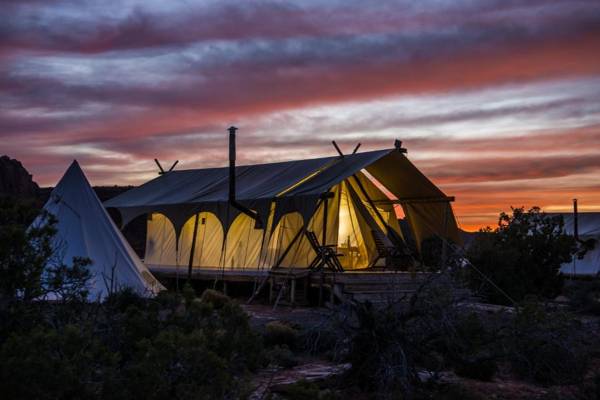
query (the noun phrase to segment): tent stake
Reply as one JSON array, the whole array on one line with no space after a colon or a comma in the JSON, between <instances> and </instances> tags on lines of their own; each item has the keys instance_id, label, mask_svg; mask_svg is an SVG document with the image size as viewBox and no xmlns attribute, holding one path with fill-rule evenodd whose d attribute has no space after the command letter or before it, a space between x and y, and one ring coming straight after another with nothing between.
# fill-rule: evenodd
<instances>
[{"instance_id":1,"label":"tent stake","mask_svg":"<svg viewBox=\"0 0 600 400\"><path fill-rule=\"evenodd\" d=\"M192 274L192 269L195 250L196 241L198 228L199 218L199 213L196 213L194 223L194 227L192 239L192 245L191 245L189 261L188 266L188 282L191 282Z\"/></svg>"}]
</instances>

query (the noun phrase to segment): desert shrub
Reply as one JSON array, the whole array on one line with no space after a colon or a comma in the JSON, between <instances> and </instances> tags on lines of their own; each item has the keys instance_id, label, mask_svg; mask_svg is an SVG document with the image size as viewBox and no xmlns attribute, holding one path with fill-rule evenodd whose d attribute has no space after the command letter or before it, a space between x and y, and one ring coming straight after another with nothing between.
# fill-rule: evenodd
<instances>
[{"instance_id":1,"label":"desert shrub","mask_svg":"<svg viewBox=\"0 0 600 400\"><path fill-rule=\"evenodd\" d=\"M334 320L332 321L328 321L328 324L307 329L303 329L299 334L298 341L302 351L312 355L319 354L326 354L330 359L335 359L337 355L338 346L341 340L345 339L342 332L334 325L338 322Z\"/></svg>"},{"instance_id":2,"label":"desert shrub","mask_svg":"<svg viewBox=\"0 0 600 400\"><path fill-rule=\"evenodd\" d=\"M215 320L209 321L217 339L216 348L219 354L223 354L229 360L236 365L240 365L238 369L232 369L232 371L243 372L247 370L254 370L260 366L263 358L263 344L261 335L253 330L250 326L248 316L240 306L232 302L230 302L217 311L216 324Z\"/></svg>"},{"instance_id":3,"label":"desert shrub","mask_svg":"<svg viewBox=\"0 0 600 400\"><path fill-rule=\"evenodd\" d=\"M595 315L600 315L600 280L596 279L590 281L580 281L566 288L566 293L569 298L571 306L577 311L581 311L591 313Z\"/></svg>"},{"instance_id":4,"label":"desert shrub","mask_svg":"<svg viewBox=\"0 0 600 400\"><path fill-rule=\"evenodd\" d=\"M216 290L210 289L206 289L202 294L201 298L200 296L201 301L212 304L215 309L219 309L231 302L231 299L226 295Z\"/></svg>"},{"instance_id":5,"label":"desert shrub","mask_svg":"<svg viewBox=\"0 0 600 400\"><path fill-rule=\"evenodd\" d=\"M109 351L91 331L74 325L69 325L59 330L50 328L38 328L32 331L11 336L0 349L0 391L7 399L58 399L77 398L84 399L101 398L104 386L115 380L119 355Z\"/></svg>"},{"instance_id":6,"label":"desert shrub","mask_svg":"<svg viewBox=\"0 0 600 400\"><path fill-rule=\"evenodd\" d=\"M285 345L291 348L295 348L298 335L297 330L285 323L278 321L273 321L265 324L265 329L264 336L265 344L269 346L274 346L278 345L280 346Z\"/></svg>"},{"instance_id":7,"label":"desert shrub","mask_svg":"<svg viewBox=\"0 0 600 400\"><path fill-rule=\"evenodd\" d=\"M124 398L163 399L167 398L190 399L205 398L203 399L238 397L240 388L234 380L232 375L228 370L230 366L228 360L216 353L206 333L200 330L186 333L176 329L161 332L153 338L140 341L136 346L137 350L134 359L123 368L122 373Z\"/></svg>"},{"instance_id":8,"label":"desert shrub","mask_svg":"<svg viewBox=\"0 0 600 400\"><path fill-rule=\"evenodd\" d=\"M352 366L348 377L349 381L356 382L363 391L378 393L380 397L394 398L394 396L400 397L411 390L412 383L415 379L416 373L415 366L413 361L412 344L408 333L404 326L404 315L391 305L381 310L375 309L369 302L361 304L357 304L354 310L358 323L356 328L352 331L350 350L348 360Z\"/></svg>"},{"instance_id":9,"label":"desert shrub","mask_svg":"<svg viewBox=\"0 0 600 400\"><path fill-rule=\"evenodd\" d=\"M578 400L600 400L600 373L596 372L589 381L582 385L576 398Z\"/></svg>"},{"instance_id":10,"label":"desert shrub","mask_svg":"<svg viewBox=\"0 0 600 400\"><path fill-rule=\"evenodd\" d=\"M293 384L287 385L277 391L284 395L286 399L293 400L335 400L340 398L330 390L321 390L317 383L306 380L303 379Z\"/></svg>"},{"instance_id":11,"label":"desert shrub","mask_svg":"<svg viewBox=\"0 0 600 400\"><path fill-rule=\"evenodd\" d=\"M347 360L352 365L346 380L359 386L361 390L375 394L379 398L411 398L421 391L423 383L419 377L419 373L424 367L435 381L443 369L453 368L463 374L482 379L491 379L496 370L496 361L500 352L495 344L497 340L495 321L489 327L474 314L465 313L459 302L460 298L451 281L439 275L433 275L408 301L386 304L377 308L368 303L358 303L353 308L353 318L345 325L351 342Z\"/></svg>"},{"instance_id":12,"label":"desert shrub","mask_svg":"<svg viewBox=\"0 0 600 400\"><path fill-rule=\"evenodd\" d=\"M182 297L178 293L169 291L160 291L154 299L154 300L161 308L173 310L182 304Z\"/></svg>"},{"instance_id":13,"label":"desert shrub","mask_svg":"<svg viewBox=\"0 0 600 400\"><path fill-rule=\"evenodd\" d=\"M298 365L298 361L293 352L286 346L281 346L277 345L267 350L266 356L270 364L281 367L286 368L290 368Z\"/></svg>"},{"instance_id":14,"label":"desert shrub","mask_svg":"<svg viewBox=\"0 0 600 400\"><path fill-rule=\"evenodd\" d=\"M197 296L196 295L195 289L193 287L190 282L186 282L183 287L182 290L182 296L185 302L185 303L189 305Z\"/></svg>"},{"instance_id":15,"label":"desert shrub","mask_svg":"<svg viewBox=\"0 0 600 400\"><path fill-rule=\"evenodd\" d=\"M142 298L129 289L113 293L103 302L85 302L86 290L86 260L76 260L67 269L60 259L51 243L54 232L52 218L41 228L26 229L33 217L14 205L7 209L0 199L0 350L0 392L5 398L24 399L129 399L144 398L157 399L246 398L248 374L264 364L263 338L250 327L247 314L236 304L217 292L207 292L198 300L188 289L184 296L162 292L155 298ZM61 301L49 303L38 300L49 294L59 295Z\"/></svg>"},{"instance_id":16,"label":"desert shrub","mask_svg":"<svg viewBox=\"0 0 600 400\"><path fill-rule=\"evenodd\" d=\"M462 384L454 383L454 384L439 385L433 390L434 394L432 397L428 394L418 398L433 398L439 400L482 400L485 398Z\"/></svg>"},{"instance_id":17,"label":"desert shrub","mask_svg":"<svg viewBox=\"0 0 600 400\"><path fill-rule=\"evenodd\" d=\"M125 311L128 307L132 306L137 307L143 307L146 301L143 297L136 293L133 289L129 288L124 288L124 289L110 293L105 300L104 303L105 306L115 311L121 312Z\"/></svg>"},{"instance_id":18,"label":"desert shrub","mask_svg":"<svg viewBox=\"0 0 600 400\"><path fill-rule=\"evenodd\" d=\"M461 264L462 256L457 251L453 243L452 242L444 243L444 240L437 236L433 236L425 239L422 241L420 254L423 264L429 269L435 271L447 268L455 268ZM445 248L445 254L444 251L444 246Z\"/></svg>"},{"instance_id":19,"label":"desert shrub","mask_svg":"<svg viewBox=\"0 0 600 400\"><path fill-rule=\"evenodd\" d=\"M444 354L455 371L460 376L486 381L491 380L497 371L497 361L499 357L499 349L496 348L495 343L498 338L493 324L487 328L482 318L472 311L471 313L456 316L448 332L444 337Z\"/></svg>"},{"instance_id":20,"label":"desert shrub","mask_svg":"<svg viewBox=\"0 0 600 400\"><path fill-rule=\"evenodd\" d=\"M526 212L523 208L512 208L512 214L501 213L496 230L487 229L481 232L469 249L467 256L475 268L470 268L469 280L473 289L480 291L487 301L499 304L511 304L511 299L518 302L522 300L528 295L535 295L546 298L553 298L560 293L563 283L562 275L558 273L562 263L569 261L576 250L575 239L564 233L562 216L549 216L541 212L539 208L535 207ZM487 278L496 284L504 293L491 286Z\"/></svg>"},{"instance_id":21,"label":"desert shrub","mask_svg":"<svg viewBox=\"0 0 600 400\"><path fill-rule=\"evenodd\" d=\"M511 331L506 338L507 355L513 370L518 376L535 381L542 384L561 384L582 382L589 361L586 347L587 339L579 321L571 317L568 313L548 310L534 302L529 302L522 307L512 322Z\"/></svg>"},{"instance_id":22,"label":"desert shrub","mask_svg":"<svg viewBox=\"0 0 600 400\"><path fill-rule=\"evenodd\" d=\"M480 356L463 357L460 361L456 362L455 371L457 375L464 377L485 381L491 380L497 372L498 368L496 360L485 355L484 356L478 355Z\"/></svg>"}]
</instances>

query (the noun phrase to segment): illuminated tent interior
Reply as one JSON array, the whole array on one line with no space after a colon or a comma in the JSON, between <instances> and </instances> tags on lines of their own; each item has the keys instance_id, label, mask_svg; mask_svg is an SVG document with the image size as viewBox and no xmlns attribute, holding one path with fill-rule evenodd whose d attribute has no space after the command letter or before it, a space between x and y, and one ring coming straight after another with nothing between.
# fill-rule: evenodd
<instances>
[{"instance_id":1,"label":"illuminated tent interior","mask_svg":"<svg viewBox=\"0 0 600 400\"><path fill-rule=\"evenodd\" d=\"M316 254L305 233L313 231L320 244L334 247L344 271L373 267L379 251L376 236L387 246L406 246L398 221L398 213L404 214L418 248L424 239L437 236L459 243L458 229L449 198L417 169L403 153L403 149L395 148L334 157L235 167L235 201L251 212L244 212L230 203L228 168L218 168L171 171L106 202L104 206L119 209L123 226L140 215L147 215L147 236L144 262L150 267L188 267L190 260L193 268L233 270L261 270L276 267L307 268ZM382 257L376 265L383 265L386 260Z\"/></svg>"}]
</instances>

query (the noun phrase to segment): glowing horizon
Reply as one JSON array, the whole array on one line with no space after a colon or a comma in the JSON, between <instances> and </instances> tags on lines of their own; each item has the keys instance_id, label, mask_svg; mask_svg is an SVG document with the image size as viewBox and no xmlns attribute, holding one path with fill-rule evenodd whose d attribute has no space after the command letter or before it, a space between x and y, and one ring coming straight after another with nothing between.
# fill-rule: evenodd
<instances>
[{"instance_id":1,"label":"glowing horizon","mask_svg":"<svg viewBox=\"0 0 600 400\"><path fill-rule=\"evenodd\" d=\"M329 141L335 140L348 152L360 141L362 151L392 146L395 138L402 140L411 161L448 195L457 197L453 206L461 227L471 230L496 223L498 213L514 207L538 205L547 211L570 211L572 198L579 198L581 211L600 211L600 6L593 0L487 1L381 1L375 6L363 2L309 0L293 4L282 1L200 1L163 3L155 0L122 0L113 2L60 0L51 3L34 0L7 1L0 11L0 153L20 160L41 186L52 186L76 157L93 185L136 185L156 176L155 157L167 163L180 159L179 169L227 165L226 127L239 125L238 154L240 163L266 162L335 155Z\"/></svg>"}]
</instances>

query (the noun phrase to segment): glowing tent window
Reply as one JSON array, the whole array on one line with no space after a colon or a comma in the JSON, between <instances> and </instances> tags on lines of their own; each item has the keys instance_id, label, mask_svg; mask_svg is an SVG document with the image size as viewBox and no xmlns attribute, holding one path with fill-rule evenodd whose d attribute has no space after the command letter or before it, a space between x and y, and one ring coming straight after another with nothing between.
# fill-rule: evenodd
<instances>
[{"instance_id":1,"label":"glowing tent window","mask_svg":"<svg viewBox=\"0 0 600 400\"><path fill-rule=\"evenodd\" d=\"M357 268L361 262L361 258L364 258L364 251L365 251L355 210L350 201L348 192L343 184L340 195L339 221L338 230L338 250L342 255L340 261L345 268Z\"/></svg>"}]
</instances>

